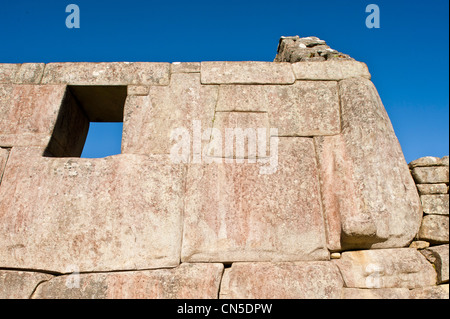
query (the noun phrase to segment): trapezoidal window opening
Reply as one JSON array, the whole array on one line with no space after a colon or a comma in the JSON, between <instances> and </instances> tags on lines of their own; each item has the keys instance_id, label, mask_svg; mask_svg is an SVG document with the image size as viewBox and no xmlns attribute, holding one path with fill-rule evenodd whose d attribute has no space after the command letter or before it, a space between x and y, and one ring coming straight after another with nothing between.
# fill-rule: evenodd
<instances>
[{"instance_id":1,"label":"trapezoidal window opening","mask_svg":"<svg viewBox=\"0 0 450 319\"><path fill-rule=\"evenodd\" d=\"M127 95L127 86L72 86L67 86L65 94L50 141L44 153L45 157L71 157L100 158L112 155L120 154L122 133L123 117L124 106Z\"/></svg>"}]
</instances>

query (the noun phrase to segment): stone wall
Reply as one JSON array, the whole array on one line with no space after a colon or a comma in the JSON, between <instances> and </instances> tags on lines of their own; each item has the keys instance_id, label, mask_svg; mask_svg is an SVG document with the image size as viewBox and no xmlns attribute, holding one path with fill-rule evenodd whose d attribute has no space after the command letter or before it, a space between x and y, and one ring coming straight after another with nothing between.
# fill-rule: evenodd
<instances>
[{"instance_id":1,"label":"stone wall","mask_svg":"<svg viewBox=\"0 0 450 319\"><path fill-rule=\"evenodd\" d=\"M410 164L417 186L404 157L390 121L364 63L343 58L307 60L300 62L103 63L0 64L0 298L334 298L448 298L448 158L434 161L419 160ZM99 159L79 158L90 121L120 121L124 123L121 154ZM245 131L245 147L239 152L238 140L240 131ZM231 128L236 142L231 149L226 146ZM257 148L249 147L255 139Z\"/></svg>"}]
</instances>

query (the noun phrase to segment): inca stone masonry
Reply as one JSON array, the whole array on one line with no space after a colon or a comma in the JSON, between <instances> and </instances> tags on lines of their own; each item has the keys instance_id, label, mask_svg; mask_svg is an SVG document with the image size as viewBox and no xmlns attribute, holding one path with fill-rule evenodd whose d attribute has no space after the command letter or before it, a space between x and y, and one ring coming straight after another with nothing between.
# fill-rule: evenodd
<instances>
[{"instance_id":1,"label":"inca stone masonry","mask_svg":"<svg viewBox=\"0 0 450 319\"><path fill-rule=\"evenodd\" d=\"M365 64L331 48L318 38L282 37L275 62L115 63L48 63L0 64L0 298L379 298L448 298L449 264L449 158L424 157L407 165L392 126ZM202 128L224 132L228 128L277 128L277 135L268 134L267 143L277 142L277 171L272 174L260 174L258 163L250 163L248 151L242 161L208 161L208 152L191 150L190 156L202 156L202 162L173 163L170 158L174 129L191 126L195 120ZM122 152L118 155L95 159L80 158L90 122L123 122ZM226 156L236 159L236 154L224 152Z\"/></svg>"}]
</instances>

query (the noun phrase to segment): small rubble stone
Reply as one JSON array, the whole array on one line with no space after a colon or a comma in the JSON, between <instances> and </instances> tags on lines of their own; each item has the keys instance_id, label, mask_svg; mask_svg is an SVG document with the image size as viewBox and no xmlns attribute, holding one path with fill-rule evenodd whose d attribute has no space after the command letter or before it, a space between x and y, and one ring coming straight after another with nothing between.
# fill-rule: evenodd
<instances>
[{"instance_id":1,"label":"small rubble stone","mask_svg":"<svg viewBox=\"0 0 450 319\"><path fill-rule=\"evenodd\" d=\"M341 253L337 252L334 252L330 254L330 258L333 259L340 259L341 257Z\"/></svg>"},{"instance_id":2,"label":"small rubble stone","mask_svg":"<svg viewBox=\"0 0 450 319\"><path fill-rule=\"evenodd\" d=\"M443 164L441 159L438 157L429 156L425 156L415 160L409 163L409 166L411 169L417 167L425 167L436 166L440 166Z\"/></svg>"},{"instance_id":3,"label":"small rubble stone","mask_svg":"<svg viewBox=\"0 0 450 319\"><path fill-rule=\"evenodd\" d=\"M426 241L414 241L410 244L409 248L414 248L420 250L427 248L430 246L430 243Z\"/></svg>"},{"instance_id":4,"label":"small rubble stone","mask_svg":"<svg viewBox=\"0 0 450 319\"><path fill-rule=\"evenodd\" d=\"M448 194L449 187L444 183L439 183L441 184L418 184L416 185L420 195L424 195L443 194Z\"/></svg>"},{"instance_id":5,"label":"small rubble stone","mask_svg":"<svg viewBox=\"0 0 450 319\"><path fill-rule=\"evenodd\" d=\"M417 184L430 184L445 183L449 183L449 166L431 166L429 167L414 167L412 170L412 175Z\"/></svg>"},{"instance_id":6,"label":"small rubble stone","mask_svg":"<svg viewBox=\"0 0 450 319\"><path fill-rule=\"evenodd\" d=\"M449 243L449 216L439 215L425 215L423 218L419 233L418 232L418 237L420 240L424 240L428 241L432 243Z\"/></svg>"},{"instance_id":7,"label":"small rubble stone","mask_svg":"<svg viewBox=\"0 0 450 319\"><path fill-rule=\"evenodd\" d=\"M298 36L280 37L276 56L274 62L289 62L291 63L307 61L323 61L335 59L342 60L354 60L348 55L337 51L329 47L324 40L322 40L316 37L309 37L301 38Z\"/></svg>"},{"instance_id":8,"label":"small rubble stone","mask_svg":"<svg viewBox=\"0 0 450 319\"><path fill-rule=\"evenodd\" d=\"M447 194L440 194L438 195L423 195L420 197L421 199L424 214L445 215L449 216L449 195Z\"/></svg>"}]
</instances>

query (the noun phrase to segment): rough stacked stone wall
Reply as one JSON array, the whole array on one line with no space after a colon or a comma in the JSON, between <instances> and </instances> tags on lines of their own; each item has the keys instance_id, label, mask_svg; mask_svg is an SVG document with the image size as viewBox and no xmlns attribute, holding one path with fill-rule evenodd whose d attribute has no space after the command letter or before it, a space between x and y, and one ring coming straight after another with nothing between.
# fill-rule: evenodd
<instances>
[{"instance_id":1,"label":"rough stacked stone wall","mask_svg":"<svg viewBox=\"0 0 450 319\"><path fill-rule=\"evenodd\" d=\"M388 117L364 63L348 59L318 59L301 62L97 63L0 64L0 298L387 298L448 298L448 159L438 159L432 166L421 161L407 165ZM70 153L79 143L72 140L83 133L88 112L79 110L83 102L69 86L126 86L128 91L124 107L122 154L96 160L54 155ZM258 128L267 152L246 148L242 154L220 142L229 128ZM175 132L189 132L189 151L186 156L174 161L173 147L180 138Z\"/></svg>"}]
</instances>

